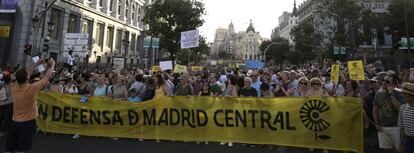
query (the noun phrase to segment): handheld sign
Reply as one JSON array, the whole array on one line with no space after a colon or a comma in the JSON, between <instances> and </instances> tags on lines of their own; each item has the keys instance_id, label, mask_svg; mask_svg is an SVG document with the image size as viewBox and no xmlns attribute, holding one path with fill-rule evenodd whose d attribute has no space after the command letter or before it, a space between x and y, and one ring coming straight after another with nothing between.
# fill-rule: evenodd
<instances>
[{"instance_id":1,"label":"handheld sign","mask_svg":"<svg viewBox=\"0 0 414 153\"><path fill-rule=\"evenodd\" d=\"M176 64L174 68L174 73L182 73L187 72L187 67L183 65Z\"/></svg>"},{"instance_id":2,"label":"handheld sign","mask_svg":"<svg viewBox=\"0 0 414 153\"><path fill-rule=\"evenodd\" d=\"M152 68L152 72L159 72L161 70L160 67L161 66L153 66Z\"/></svg>"},{"instance_id":3,"label":"handheld sign","mask_svg":"<svg viewBox=\"0 0 414 153\"><path fill-rule=\"evenodd\" d=\"M359 61L348 61L349 75L351 80L365 80L365 75L363 63L360 59Z\"/></svg>"},{"instance_id":4,"label":"handheld sign","mask_svg":"<svg viewBox=\"0 0 414 153\"><path fill-rule=\"evenodd\" d=\"M186 31L181 33L181 49L185 49L198 47L199 45L199 31L197 30L192 30L190 31Z\"/></svg>"},{"instance_id":5,"label":"handheld sign","mask_svg":"<svg viewBox=\"0 0 414 153\"><path fill-rule=\"evenodd\" d=\"M171 61L160 61L159 63L160 69L164 71L167 70L172 70L173 68L173 62Z\"/></svg>"},{"instance_id":6,"label":"handheld sign","mask_svg":"<svg viewBox=\"0 0 414 153\"><path fill-rule=\"evenodd\" d=\"M197 72L198 71L202 71L202 67L196 66L192 66L192 71Z\"/></svg>"},{"instance_id":7,"label":"handheld sign","mask_svg":"<svg viewBox=\"0 0 414 153\"><path fill-rule=\"evenodd\" d=\"M339 69L340 71L339 65L335 64L334 63L331 67L331 81L336 84L337 83L339 82Z\"/></svg>"}]
</instances>

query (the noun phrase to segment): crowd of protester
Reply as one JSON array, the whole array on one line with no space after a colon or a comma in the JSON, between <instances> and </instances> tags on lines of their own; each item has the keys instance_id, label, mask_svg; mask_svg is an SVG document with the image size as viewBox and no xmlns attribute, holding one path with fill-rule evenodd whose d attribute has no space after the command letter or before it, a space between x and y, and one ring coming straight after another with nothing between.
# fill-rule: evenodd
<instances>
[{"instance_id":1,"label":"crowd of protester","mask_svg":"<svg viewBox=\"0 0 414 153\"><path fill-rule=\"evenodd\" d=\"M364 102L364 125L367 138L375 140L376 144L369 144L370 146L393 150L407 148L401 140L400 133L404 133L406 142L413 145L407 149L413 149L414 143L414 106L403 104L413 102L414 93L403 94L397 90L410 85L405 83L414 82L414 69L410 69L410 73L405 72L398 73L394 71L385 69L380 62L365 65L366 79L361 81L350 80L347 65L339 63L341 68L338 84L331 81L330 71L330 64L309 64L301 66L269 66L262 69L234 68L225 68L225 66L206 66L202 71L177 74L169 70L161 72L153 72L144 69L134 68L117 71L110 68L102 69L79 69L75 67L68 69L63 66L57 66L53 75L44 90L69 94L79 94L85 99L91 96L96 96L122 100L136 103L165 98L169 96L213 96L236 97L296 97L300 96L311 97L345 96L359 98ZM0 76L0 137L7 131L8 125L13 103L9 88L13 82L13 69L9 67L4 67ZM38 72L30 76L30 82L35 82L41 79L42 75ZM222 143L222 145L234 146L232 142ZM404 110L404 117L400 111ZM76 134L73 138L80 138Z\"/></svg>"}]
</instances>

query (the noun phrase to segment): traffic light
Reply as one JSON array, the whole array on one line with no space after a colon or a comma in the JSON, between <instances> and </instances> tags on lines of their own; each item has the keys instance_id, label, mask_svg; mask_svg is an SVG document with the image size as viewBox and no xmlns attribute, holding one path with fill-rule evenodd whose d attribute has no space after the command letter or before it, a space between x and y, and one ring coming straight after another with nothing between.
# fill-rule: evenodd
<instances>
[{"instance_id":1,"label":"traffic light","mask_svg":"<svg viewBox=\"0 0 414 153\"><path fill-rule=\"evenodd\" d=\"M47 36L44 40L43 46L43 50L44 52L48 52L49 50L49 44L50 38L48 37Z\"/></svg>"},{"instance_id":2,"label":"traffic light","mask_svg":"<svg viewBox=\"0 0 414 153\"><path fill-rule=\"evenodd\" d=\"M393 49L397 49L398 50L401 46L401 42L400 44L401 40L401 33L400 35L399 31L394 31L392 34L392 43Z\"/></svg>"},{"instance_id":3,"label":"traffic light","mask_svg":"<svg viewBox=\"0 0 414 153\"><path fill-rule=\"evenodd\" d=\"M24 53L27 55L31 55L32 45L30 44L26 44L24 47Z\"/></svg>"}]
</instances>

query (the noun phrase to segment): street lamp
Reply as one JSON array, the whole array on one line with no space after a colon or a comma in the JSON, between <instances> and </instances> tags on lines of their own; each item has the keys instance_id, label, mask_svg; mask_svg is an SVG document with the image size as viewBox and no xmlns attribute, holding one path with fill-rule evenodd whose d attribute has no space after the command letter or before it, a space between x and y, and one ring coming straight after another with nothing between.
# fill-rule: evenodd
<instances>
[{"instance_id":1,"label":"street lamp","mask_svg":"<svg viewBox=\"0 0 414 153\"><path fill-rule=\"evenodd\" d=\"M50 34L55 28L55 23L51 21L48 22L48 26L49 36Z\"/></svg>"},{"instance_id":2,"label":"street lamp","mask_svg":"<svg viewBox=\"0 0 414 153\"><path fill-rule=\"evenodd\" d=\"M37 27L39 23L39 19L36 15L33 19L32 17L32 22L33 26L32 24L34 30L35 28L36 30L36 26Z\"/></svg>"},{"instance_id":3,"label":"street lamp","mask_svg":"<svg viewBox=\"0 0 414 153\"><path fill-rule=\"evenodd\" d=\"M266 59L266 54L268 49L272 46L280 44L281 43L277 43L273 42L267 46L264 51L263 54L262 59L264 63Z\"/></svg>"},{"instance_id":4,"label":"street lamp","mask_svg":"<svg viewBox=\"0 0 414 153\"><path fill-rule=\"evenodd\" d=\"M127 64L127 58L128 50L130 42L128 39L123 39L122 42L125 48L124 61L124 68Z\"/></svg>"}]
</instances>

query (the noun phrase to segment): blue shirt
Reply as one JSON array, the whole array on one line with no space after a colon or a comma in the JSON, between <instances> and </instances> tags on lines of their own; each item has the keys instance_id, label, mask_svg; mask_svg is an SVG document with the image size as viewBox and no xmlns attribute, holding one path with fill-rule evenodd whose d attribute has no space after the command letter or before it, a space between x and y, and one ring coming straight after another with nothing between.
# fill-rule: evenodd
<instances>
[{"instance_id":1,"label":"blue shirt","mask_svg":"<svg viewBox=\"0 0 414 153\"><path fill-rule=\"evenodd\" d=\"M108 91L107 86L99 87L99 86L95 88L94 92L94 96L103 97L103 96L107 96L107 89Z\"/></svg>"},{"instance_id":2,"label":"blue shirt","mask_svg":"<svg viewBox=\"0 0 414 153\"><path fill-rule=\"evenodd\" d=\"M256 82L252 82L251 87L255 88L257 92L258 97L261 97L261 90L260 89L262 82L261 83L258 79Z\"/></svg>"}]
</instances>

